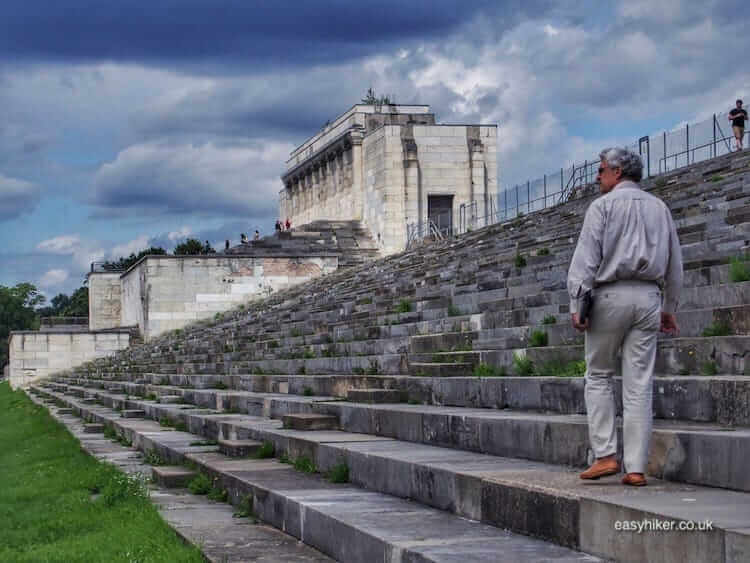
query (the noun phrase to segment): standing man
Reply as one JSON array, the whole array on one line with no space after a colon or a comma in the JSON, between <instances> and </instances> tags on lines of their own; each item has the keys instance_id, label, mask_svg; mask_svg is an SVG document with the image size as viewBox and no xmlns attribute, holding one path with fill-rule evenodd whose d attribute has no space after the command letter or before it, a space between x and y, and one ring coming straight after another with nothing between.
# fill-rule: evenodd
<instances>
[{"instance_id":1,"label":"standing man","mask_svg":"<svg viewBox=\"0 0 750 563\"><path fill-rule=\"evenodd\" d=\"M743 149L743 141L745 122L748 118L748 115L746 110L742 108L743 102L740 98L736 102L736 107L731 110L728 115L728 119L732 122L732 127L736 142L736 148L738 151Z\"/></svg>"},{"instance_id":2,"label":"standing man","mask_svg":"<svg viewBox=\"0 0 750 563\"><path fill-rule=\"evenodd\" d=\"M658 331L676 334L678 329L675 317L683 274L680 242L669 210L663 201L640 189L637 183L642 177L642 162L637 154L621 148L608 148L600 153L601 162L597 178L602 196L592 202L587 211L568 274L568 287L573 327L585 333L585 357L586 361L585 396L591 445L597 461L579 476L583 479L594 479L618 473L616 415L612 385L617 366L617 354L621 350L623 410L624 463L626 474L622 481L626 485L643 486L648 457L652 418L652 380L655 361ZM594 297L590 317L582 324L578 315L579 299L592 288Z\"/></svg>"}]
</instances>

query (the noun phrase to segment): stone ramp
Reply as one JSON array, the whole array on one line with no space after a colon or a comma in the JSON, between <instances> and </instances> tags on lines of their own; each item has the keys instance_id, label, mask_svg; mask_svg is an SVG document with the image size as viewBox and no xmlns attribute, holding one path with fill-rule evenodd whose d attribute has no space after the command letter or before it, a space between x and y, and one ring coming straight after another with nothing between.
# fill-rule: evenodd
<instances>
[{"instance_id":1,"label":"stone ramp","mask_svg":"<svg viewBox=\"0 0 750 563\"><path fill-rule=\"evenodd\" d=\"M166 431L154 421L124 419L114 410L104 407L92 407L60 394L39 390L43 394L63 400L83 416L111 425L124 434L138 447L155 450L169 461L191 462L220 482L233 499L252 495L254 510L261 519L315 547L339 561L420 561L431 562L472 561L596 561L600 559L560 546L515 534L389 495L349 485L334 485L317 476L299 472L274 460L236 460L214 452L185 453L190 444L200 437L186 432Z\"/></svg>"}]
</instances>

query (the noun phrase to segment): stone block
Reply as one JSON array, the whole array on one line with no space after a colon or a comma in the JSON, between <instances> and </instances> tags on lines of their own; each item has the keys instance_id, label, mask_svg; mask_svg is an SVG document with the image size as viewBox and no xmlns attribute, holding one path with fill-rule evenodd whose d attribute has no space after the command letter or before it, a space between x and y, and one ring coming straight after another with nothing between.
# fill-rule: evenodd
<instances>
[{"instance_id":1,"label":"stone block","mask_svg":"<svg viewBox=\"0 0 750 563\"><path fill-rule=\"evenodd\" d=\"M97 423L84 424L84 433L104 433L104 424Z\"/></svg>"},{"instance_id":2,"label":"stone block","mask_svg":"<svg viewBox=\"0 0 750 563\"><path fill-rule=\"evenodd\" d=\"M263 443L253 440L233 440L219 439L219 452L229 457L248 457L256 454L261 447Z\"/></svg>"},{"instance_id":3,"label":"stone block","mask_svg":"<svg viewBox=\"0 0 750 563\"><path fill-rule=\"evenodd\" d=\"M145 411L140 409L125 409L121 411L121 418L141 418L145 417Z\"/></svg>"},{"instance_id":4,"label":"stone block","mask_svg":"<svg viewBox=\"0 0 750 563\"><path fill-rule=\"evenodd\" d=\"M282 420L284 428L295 430L333 430L338 428L338 420L337 416L318 414L300 413L285 415Z\"/></svg>"},{"instance_id":5,"label":"stone block","mask_svg":"<svg viewBox=\"0 0 750 563\"><path fill-rule=\"evenodd\" d=\"M196 477L197 472L182 466L154 466L152 469L152 480L158 485L167 488L185 487L192 479Z\"/></svg>"},{"instance_id":6,"label":"stone block","mask_svg":"<svg viewBox=\"0 0 750 563\"><path fill-rule=\"evenodd\" d=\"M347 393L347 400L354 402L369 403L400 403L406 395L402 392L394 389L349 389Z\"/></svg>"}]
</instances>

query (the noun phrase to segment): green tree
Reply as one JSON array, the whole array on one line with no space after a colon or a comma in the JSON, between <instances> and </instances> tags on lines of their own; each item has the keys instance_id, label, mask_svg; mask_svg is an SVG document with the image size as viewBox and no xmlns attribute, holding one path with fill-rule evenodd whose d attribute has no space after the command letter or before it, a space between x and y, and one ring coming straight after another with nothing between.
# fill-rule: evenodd
<instances>
[{"instance_id":1,"label":"green tree","mask_svg":"<svg viewBox=\"0 0 750 563\"><path fill-rule=\"evenodd\" d=\"M0 286L0 369L8 362L8 341L10 332L16 330L36 330L39 325L39 319L35 307L43 304L45 300L44 296L40 294L35 286L29 283L20 283L13 287Z\"/></svg>"},{"instance_id":2,"label":"green tree","mask_svg":"<svg viewBox=\"0 0 750 563\"><path fill-rule=\"evenodd\" d=\"M62 310L60 316L67 317L88 317L89 307L89 292L87 286L82 286L73 293L69 299L69 303Z\"/></svg>"},{"instance_id":3,"label":"green tree","mask_svg":"<svg viewBox=\"0 0 750 563\"><path fill-rule=\"evenodd\" d=\"M395 97L386 95L377 96L373 88L371 86L367 91L366 96L360 101L364 104L373 105L388 105L395 104Z\"/></svg>"},{"instance_id":4,"label":"green tree","mask_svg":"<svg viewBox=\"0 0 750 563\"><path fill-rule=\"evenodd\" d=\"M174 255L194 255L205 254L206 250L203 244L199 240L192 238L188 238L185 242L178 244L175 248L173 252Z\"/></svg>"},{"instance_id":5,"label":"green tree","mask_svg":"<svg viewBox=\"0 0 750 563\"><path fill-rule=\"evenodd\" d=\"M128 258L121 257L116 261L108 261L101 265L105 270L126 270L140 260L143 256L150 255L165 255L167 254L166 250L160 247L152 247L154 246L136 253L132 253Z\"/></svg>"}]
</instances>

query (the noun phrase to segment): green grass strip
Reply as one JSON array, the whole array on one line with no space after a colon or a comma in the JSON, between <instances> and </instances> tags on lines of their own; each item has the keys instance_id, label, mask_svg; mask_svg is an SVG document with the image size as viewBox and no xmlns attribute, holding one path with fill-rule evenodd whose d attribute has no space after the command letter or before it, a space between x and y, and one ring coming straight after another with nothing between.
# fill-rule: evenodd
<instances>
[{"instance_id":1,"label":"green grass strip","mask_svg":"<svg viewBox=\"0 0 750 563\"><path fill-rule=\"evenodd\" d=\"M113 466L100 462L81 451L79 442L42 407L35 405L22 391L12 391L7 383L1 383L0 391L0 561L29 562L89 562L93 561L122 562L203 562L198 548L187 546L163 520L149 500L143 480L127 476Z\"/></svg>"}]
</instances>

